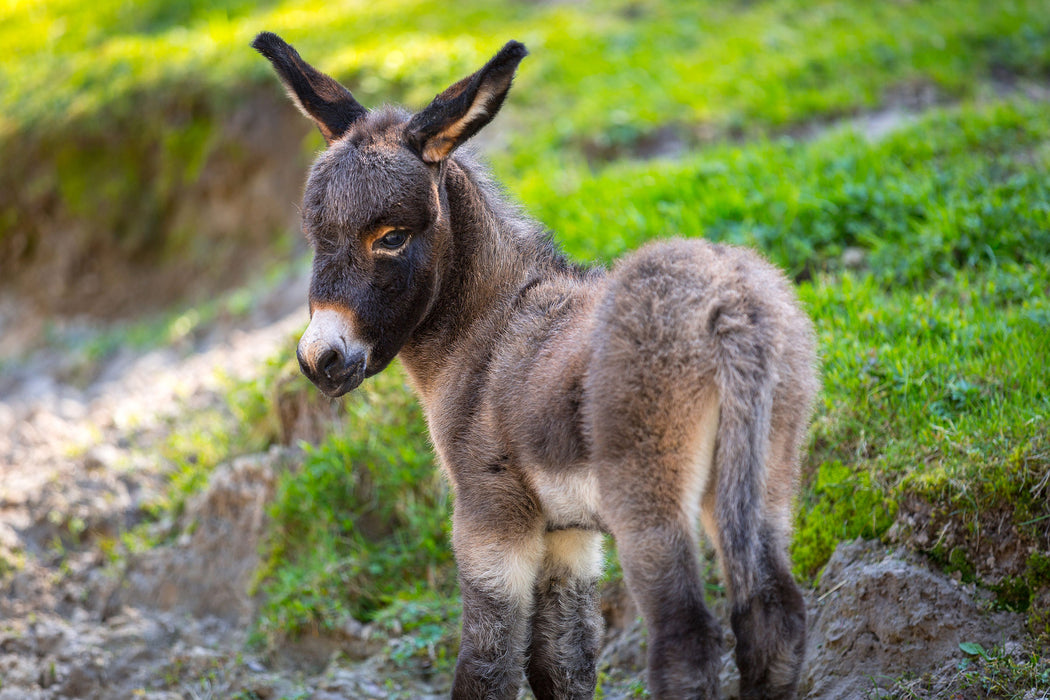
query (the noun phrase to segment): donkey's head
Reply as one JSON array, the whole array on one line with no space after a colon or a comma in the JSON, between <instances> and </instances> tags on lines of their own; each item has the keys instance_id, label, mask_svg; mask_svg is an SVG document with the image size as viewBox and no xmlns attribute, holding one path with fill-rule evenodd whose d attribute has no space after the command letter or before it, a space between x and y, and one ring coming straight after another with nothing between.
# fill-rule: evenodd
<instances>
[{"instance_id":1,"label":"donkey's head","mask_svg":"<svg viewBox=\"0 0 1050 700\"><path fill-rule=\"evenodd\" d=\"M416 115L390 108L369 112L338 82L304 62L294 48L268 31L257 36L252 46L270 60L293 101L319 128L328 146L313 165L304 193L303 229L315 252L310 290L311 321L296 352L303 372L328 396L340 396L386 367L430 311L437 298L451 250L451 236L444 182L446 163L452 152L491 120L502 105L517 66L527 52L522 44L510 41L481 70L449 87Z\"/></svg>"}]
</instances>

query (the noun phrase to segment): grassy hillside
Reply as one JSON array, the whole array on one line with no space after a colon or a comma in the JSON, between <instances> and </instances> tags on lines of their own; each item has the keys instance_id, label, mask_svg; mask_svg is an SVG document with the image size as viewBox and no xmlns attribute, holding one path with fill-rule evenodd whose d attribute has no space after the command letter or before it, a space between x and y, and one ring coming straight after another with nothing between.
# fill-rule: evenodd
<instances>
[{"instance_id":1,"label":"grassy hillside","mask_svg":"<svg viewBox=\"0 0 1050 700\"><path fill-rule=\"evenodd\" d=\"M190 258L215 274L209 229L171 208L218 166L251 169L243 134L223 127L244 103L295 119L267 65L246 47L262 28L280 32L321 68L340 76L366 105L392 99L416 106L481 63L508 38L522 39L531 50L492 138L494 170L575 258L605 261L656 236L699 236L757 247L794 276L818 329L825 382L809 442L793 552L799 577L812 581L838 542L859 536L899 542L995 592L997 605L1027 613L1032 634L1050 639L1050 617L1034 600L1050 597L1050 388L1045 367L1050 341L1050 15L1043 2L955 0L920 2L668 2L649 0L493 4L467 0L455 6L420 2L51 2L0 5L0 40L10 59L0 63L0 250L17 263L64 244L175 266ZM306 452L302 468L282 476L260 589L269 600L257 625L261 642L306 630L338 627L349 616L415 634L390 653L406 663L416 654L452 658L455 583L448 547L448 493L434 471L419 412L395 366L346 400L347 419ZM185 442L173 438L170 459L178 468L170 508L203 483L216 460L278 441L282 401L319 401L295 370L291 344L262 377L231 392L232 418ZM285 148L293 171L320 142L304 121ZM901 123L866 136L850 118L882 110ZM182 459L204 442L222 445L212 460ZM73 232L40 221L76 221ZM643 161L633 157L664 152L676 157ZM261 259L281 257L261 245Z\"/></svg>"},{"instance_id":2,"label":"grassy hillside","mask_svg":"<svg viewBox=\"0 0 1050 700\"><path fill-rule=\"evenodd\" d=\"M533 52L519 79L511 113L504 117L500 171L513 177L550 178L566 162L599 164L622 155L808 129L808 125L888 104L907 109L991 94L1050 71L1050 14L1038 0L876 3L846 2L675 3L639 0L595 0L586 3L460 2L455 7L420 0L388 2L189 2L105 0L87 5L59 0L9 0L0 7L0 104L0 149L7 167L0 171L0 275L49 308L92 313L125 313L187 294L185 278L196 280L196 298L240 278L267 258L258 254L288 222L279 216L294 199L294 177L261 194L252 185L231 194L224 183L248 181L277 161L288 174L306 165L299 132L288 131L268 67L245 47L261 28L281 32L322 68L346 80L366 105L394 99L419 106L450 80L476 67L510 37L525 41ZM238 222L234 211L259 214ZM120 280L116 293L104 281ZM148 283L136 278L146 268Z\"/></svg>"},{"instance_id":3,"label":"grassy hillside","mask_svg":"<svg viewBox=\"0 0 1050 700\"><path fill-rule=\"evenodd\" d=\"M887 3L843 2L674 3L640 0L596 0L586 3L460 2L452 12L446 5L418 0L401 0L381 4L357 2L187 2L104 0L89 6L64 0L8 0L0 10L0 38L8 57L0 71L4 110L1 133L12 134L103 117L129 117L170 90L210 92L217 111L233 87L267 80L267 69L244 47L261 27L282 33L324 69L347 80L365 104L392 98L417 104L429 98L448 77L472 69L511 36L532 47L531 66L521 74L516 100L520 110L553 116L528 133L530 143L592 140L597 144L628 143L640 131L673 123L743 134L873 107L926 83L943 99L975 96L992 79L1002 82L1045 75L1050 65L1050 21L1041 2L1018 0L990 3L968 0Z\"/></svg>"}]
</instances>

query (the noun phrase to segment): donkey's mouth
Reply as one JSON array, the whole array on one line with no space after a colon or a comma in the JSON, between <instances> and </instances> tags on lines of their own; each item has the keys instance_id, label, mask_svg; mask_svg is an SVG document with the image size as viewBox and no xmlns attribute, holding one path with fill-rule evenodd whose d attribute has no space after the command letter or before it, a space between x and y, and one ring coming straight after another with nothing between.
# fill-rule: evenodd
<instances>
[{"instance_id":1,"label":"donkey's mouth","mask_svg":"<svg viewBox=\"0 0 1050 700\"><path fill-rule=\"evenodd\" d=\"M328 397L333 399L338 398L358 387L363 382L363 375L360 379L348 381L338 387L332 388L326 387L321 385L317 385L320 390Z\"/></svg>"},{"instance_id":2,"label":"donkey's mouth","mask_svg":"<svg viewBox=\"0 0 1050 700\"><path fill-rule=\"evenodd\" d=\"M334 376L322 375L319 380L314 382L322 392L331 398L337 398L357 388L363 381L365 377L365 363L362 361L345 373L340 373Z\"/></svg>"},{"instance_id":3,"label":"donkey's mouth","mask_svg":"<svg viewBox=\"0 0 1050 700\"><path fill-rule=\"evenodd\" d=\"M301 370L322 393L332 398L337 398L358 387L366 376L367 357L364 353L348 356L330 347L322 353L315 363L307 362L301 353L297 353Z\"/></svg>"}]
</instances>

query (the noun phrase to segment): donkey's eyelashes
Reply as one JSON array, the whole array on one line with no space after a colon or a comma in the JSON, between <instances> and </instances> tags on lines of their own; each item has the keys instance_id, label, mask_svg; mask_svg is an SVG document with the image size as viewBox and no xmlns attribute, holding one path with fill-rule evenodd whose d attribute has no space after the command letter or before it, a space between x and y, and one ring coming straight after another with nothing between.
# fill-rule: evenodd
<instances>
[{"instance_id":1,"label":"donkey's eyelashes","mask_svg":"<svg viewBox=\"0 0 1050 700\"><path fill-rule=\"evenodd\" d=\"M387 233L373 243L373 250L389 252L396 252L403 248L407 242L410 236L410 232L405 229L396 229Z\"/></svg>"}]
</instances>

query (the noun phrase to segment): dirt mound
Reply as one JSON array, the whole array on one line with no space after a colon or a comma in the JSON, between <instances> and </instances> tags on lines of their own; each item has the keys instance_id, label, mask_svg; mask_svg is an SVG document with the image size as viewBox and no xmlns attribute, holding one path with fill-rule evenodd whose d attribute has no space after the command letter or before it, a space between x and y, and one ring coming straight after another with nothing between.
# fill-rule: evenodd
<instances>
[{"instance_id":1,"label":"dirt mound","mask_svg":"<svg viewBox=\"0 0 1050 700\"><path fill-rule=\"evenodd\" d=\"M877 543L859 542L840 544L826 567L811 605L806 667L802 687L807 697L828 700L862 697L880 688L890 688L896 679L909 674L935 674L945 669L953 671L965 657L959 643L977 643L989 648L1023 638L1023 617L1013 613L989 611L987 596L973 585L960 584L953 578L928 569L917 557L900 550L889 550Z\"/></svg>"},{"instance_id":2,"label":"dirt mound","mask_svg":"<svg viewBox=\"0 0 1050 700\"><path fill-rule=\"evenodd\" d=\"M266 507L272 498L278 471L287 467L294 457L290 450L276 448L267 454L246 456L220 467L210 478L208 489L189 503L176 529L179 534L174 543L135 555L129 561L120 595L121 603L167 611L178 610L198 617L213 616L244 626L249 625L256 608L250 590L259 562L258 554L267 522Z\"/></svg>"}]
</instances>

